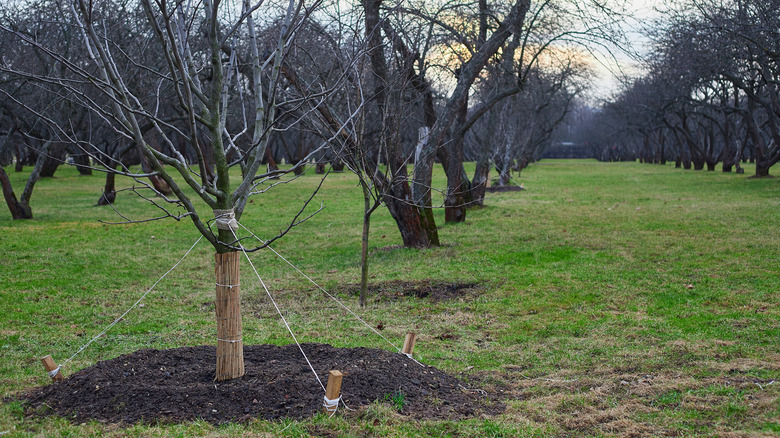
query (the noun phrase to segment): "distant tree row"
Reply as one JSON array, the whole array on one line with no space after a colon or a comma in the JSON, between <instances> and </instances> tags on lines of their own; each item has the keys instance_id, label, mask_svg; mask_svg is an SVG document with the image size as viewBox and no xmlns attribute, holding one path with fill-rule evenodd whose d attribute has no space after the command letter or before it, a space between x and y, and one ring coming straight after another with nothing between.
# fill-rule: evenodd
<instances>
[{"instance_id":1,"label":"distant tree row","mask_svg":"<svg viewBox=\"0 0 780 438\"><path fill-rule=\"evenodd\" d=\"M645 75L633 81L612 101L595 112L584 125L579 137L593 146L601 160L639 160L650 163L663 163L674 161L677 167L714 170L719 162L724 172L741 171L740 162L747 160L755 162L757 178L769 175L769 170L780 158L780 99L777 93L780 76L780 0L688 0L666 16L667 20L658 26L653 35L654 44Z\"/></svg>"}]
</instances>

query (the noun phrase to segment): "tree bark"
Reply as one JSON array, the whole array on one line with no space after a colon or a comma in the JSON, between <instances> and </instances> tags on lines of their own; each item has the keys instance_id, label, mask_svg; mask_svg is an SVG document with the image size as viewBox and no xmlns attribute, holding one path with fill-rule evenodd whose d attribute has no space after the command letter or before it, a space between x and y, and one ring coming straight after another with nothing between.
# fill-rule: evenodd
<instances>
[{"instance_id":1,"label":"tree bark","mask_svg":"<svg viewBox=\"0 0 780 438\"><path fill-rule=\"evenodd\" d=\"M31 219L32 215L29 207L25 210L19 203L11 185L11 182L4 169L0 166L0 184L2 188L4 198L14 220L21 219Z\"/></svg>"},{"instance_id":2,"label":"tree bark","mask_svg":"<svg viewBox=\"0 0 780 438\"><path fill-rule=\"evenodd\" d=\"M419 128L418 133L418 141L416 145L412 183L412 198L414 203L419 206L427 206L431 204L432 169L434 161L435 154L430 145L428 138L430 131L430 127L424 126Z\"/></svg>"},{"instance_id":3,"label":"tree bark","mask_svg":"<svg viewBox=\"0 0 780 438\"><path fill-rule=\"evenodd\" d=\"M458 127L463 125L466 121L468 97L464 102L457 114L455 124L454 134L450 143L450 148L449 159L446 164L447 168L447 190L445 198L445 223L452 223L464 222L466 217L467 199L467 195L470 191L470 182L465 174L463 166L464 154L464 134Z\"/></svg>"},{"instance_id":4,"label":"tree bark","mask_svg":"<svg viewBox=\"0 0 780 438\"><path fill-rule=\"evenodd\" d=\"M158 175L153 175L149 177L149 178L153 186L158 192L163 194L167 196L173 194L172 189L162 177ZM152 171L152 167L146 155L140 151L141 146L138 146L139 150L139 154L141 158L142 170L147 173Z\"/></svg>"},{"instance_id":5,"label":"tree bark","mask_svg":"<svg viewBox=\"0 0 780 438\"><path fill-rule=\"evenodd\" d=\"M487 186L489 178L489 174L491 166L489 160L481 156L476 165L474 176L471 187L472 206L483 206Z\"/></svg>"},{"instance_id":6,"label":"tree bark","mask_svg":"<svg viewBox=\"0 0 780 438\"><path fill-rule=\"evenodd\" d=\"M103 192L97 203L98 207L99 206L109 205L114 203L116 197L115 184L115 176L117 175L109 170L106 174L106 180Z\"/></svg>"},{"instance_id":7,"label":"tree bark","mask_svg":"<svg viewBox=\"0 0 780 438\"><path fill-rule=\"evenodd\" d=\"M267 147L265 153L265 160L267 167L267 171L269 172L276 171L279 169L276 161L274 158L270 147Z\"/></svg>"},{"instance_id":8,"label":"tree bark","mask_svg":"<svg viewBox=\"0 0 780 438\"><path fill-rule=\"evenodd\" d=\"M769 171L769 167L765 165L757 160L756 163L756 169L754 177L757 178L763 178L768 177L770 176Z\"/></svg>"},{"instance_id":9,"label":"tree bark","mask_svg":"<svg viewBox=\"0 0 780 438\"><path fill-rule=\"evenodd\" d=\"M293 173L298 176L303 174L305 172L306 168L306 163L299 161L294 162L296 163L290 163L294 165L293 169Z\"/></svg>"},{"instance_id":10,"label":"tree bark","mask_svg":"<svg viewBox=\"0 0 780 438\"><path fill-rule=\"evenodd\" d=\"M340 159L341 158L335 157L331 164L333 172L343 172L345 167L345 166L344 162Z\"/></svg>"},{"instance_id":11,"label":"tree bark","mask_svg":"<svg viewBox=\"0 0 780 438\"><path fill-rule=\"evenodd\" d=\"M92 175L92 170L90 167L90 162L89 155L85 153L78 153L71 155L76 168L80 175Z\"/></svg>"},{"instance_id":12,"label":"tree bark","mask_svg":"<svg viewBox=\"0 0 780 438\"><path fill-rule=\"evenodd\" d=\"M391 191L391 196L384 197L384 202L396 223L401 235L404 247L413 248L427 248L439 245L438 233L435 223L429 219L433 217L430 209L421 208L404 201L397 199L394 194L398 194L409 197L412 194L407 182L398 183L406 188L401 187L395 190ZM430 213L430 217L425 214L426 211Z\"/></svg>"},{"instance_id":13,"label":"tree bark","mask_svg":"<svg viewBox=\"0 0 780 438\"><path fill-rule=\"evenodd\" d=\"M40 177L53 177L57 169L62 162L64 162L65 154L65 146L58 144L48 148L46 153L42 152L41 153L45 158L40 168Z\"/></svg>"},{"instance_id":14,"label":"tree bark","mask_svg":"<svg viewBox=\"0 0 780 438\"><path fill-rule=\"evenodd\" d=\"M368 145L384 144L387 149L388 167L392 169L389 182L385 175L379 176L377 170L378 162L372 161L367 171L375 181L378 187L382 187L384 193L383 200L396 223L401 234L404 246L409 247L425 248L439 245L438 233L430 208L422 208L413 204L412 190L408 182L407 161L402 150L398 133L398 115L395 108L388 108L393 99L388 98L389 71L383 50L381 31L380 8L383 0L362 0L365 16L365 29L371 65L371 83L373 87L373 107L367 112L366 119L369 134L363 141Z\"/></svg>"},{"instance_id":15,"label":"tree bark","mask_svg":"<svg viewBox=\"0 0 780 438\"><path fill-rule=\"evenodd\" d=\"M20 212L20 219L32 219L32 215L31 208L29 204L34 187L40 178L41 172L51 147L51 142L47 141L40 149L35 165L26 183L19 200L17 206Z\"/></svg>"},{"instance_id":16,"label":"tree bark","mask_svg":"<svg viewBox=\"0 0 780 438\"><path fill-rule=\"evenodd\" d=\"M14 170L16 172L22 172L23 170L25 158L22 146L17 141L14 146L16 153L16 160Z\"/></svg>"},{"instance_id":17,"label":"tree bark","mask_svg":"<svg viewBox=\"0 0 780 438\"><path fill-rule=\"evenodd\" d=\"M361 283L360 288L359 303L361 307L365 307L367 299L367 290L369 266L368 257L368 250L370 226L370 217L372 212L371 205L371 194L365 182L361 180L361 184L364 200L364 204L363 225L361 241Z\"/></svg>"}]
</instances>

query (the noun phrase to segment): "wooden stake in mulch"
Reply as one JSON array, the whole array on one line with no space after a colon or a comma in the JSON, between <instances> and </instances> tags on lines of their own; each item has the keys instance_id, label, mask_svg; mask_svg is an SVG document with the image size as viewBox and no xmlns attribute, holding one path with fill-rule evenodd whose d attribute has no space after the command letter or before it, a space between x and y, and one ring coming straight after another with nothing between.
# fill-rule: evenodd
<instances>
[{"instance_id":1,"label":"wooden stake in mulch","mask_svg":"<svg viewBox=\"0 0 780 438\"><path fill-rule=\"evenodd\" d=\"M413 352L414 347L416 339L416 334L412 332L408 332L406 336L403 347L402 352L402 353L411 355Z\"/></svg>"},{"instance_id":2,"label":"wooden stake in mulch","mask_svg":"<svg viewBox=\"0 0 780 438\"><path fill-rule=\"evenodd\" d=\"M323 407L326 414L333 415L336 411L338 407L338 402L339 400L343 374L337 370L331 370L328 377L325 398Z\"/></svg>"},{"instance_id":3,"label":"wooden stake in mulch","mask_svg":"<svg viewBox=\"0 0 780 438\"><path fill-rule=\"evenodd\" d=\"M53 381L60 381L64 380L64 377L60 371L56 363L53 359L51 355L47 355L47 356L41 359L41 361L44 367L49 374Z\"/></svg>"},{"instance_id":4,"label":"wooden stake in mulch","mask_svg":"<svg viewBox=\"0 0 780 438\"><path fill-rule=\"evenodd\" d=\"M221 381L241 377L245 374L243 355L242 326L240 308L240 273L239 269L240 253L235 251L222 254L216 253L216 300L215 305L217 325L217 351L216 380Z\"/></svg>"}]
</instances>

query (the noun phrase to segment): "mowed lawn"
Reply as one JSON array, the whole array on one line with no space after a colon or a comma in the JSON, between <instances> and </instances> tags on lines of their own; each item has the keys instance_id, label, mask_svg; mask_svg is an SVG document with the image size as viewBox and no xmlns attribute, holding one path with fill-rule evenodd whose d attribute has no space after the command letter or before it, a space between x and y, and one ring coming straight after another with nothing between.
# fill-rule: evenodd
<instances>
[{"instance_id":1,"label":"mowed lawn","mask_svg":"<svg viewBox=\"0 0 780 438\"><path fill-rule=\"evenodd\" d=\"M382 294L370 296L367 309L357 310L357 297L348 293L359 280L361 192L352 174L330 174L308 210L324 209L274 245L275 249L399 345L408 330L420 334L414 354L422 361L462 378L465 386L499 393L507 400L504 414L462 420L417 421L398 415L389 400L355 412L341 411L333 418L213 426L207 423L139 425L73 424L62 418L25 418L23 405L8 397L49 381L38 359L49 354L61 363L118 317L185 253L199 236L187 219L112 226L99 221L122 221L110 207L94 207L104 183L101 175L86 177L67 167L37 184L32 197L33 221L12 221L4 203L0 212L0 394L0 435L5 436L537 436L780 436L780 180L634 163L545 160L526 169L518 179L527 190L489 195L484 208L469 210L465 224L444 225L444 210L435 210L442 247L426 250L401 249L399 232L385 208L373 216L371 239L371 284L406 282L460 282L480 285L463 296L439 300ZM215 343L213 250L203 241L135 310L71 361L64 370L65 376L99 361L144 348L167 348ZM391 348L267 250L251 256L301 341L328 343L338 347ZM283 229L321 179L312 173L253 198L240 222L266 239ZM242 275L245 344L287 344L292 342L245 260ZM116 209L131 219L153 218L159 211L128 191L117 196ZM19 194L30 169L21 174L7 169ZM445 184L438 168L435 183Z\"/></svg>"}]
</instances>

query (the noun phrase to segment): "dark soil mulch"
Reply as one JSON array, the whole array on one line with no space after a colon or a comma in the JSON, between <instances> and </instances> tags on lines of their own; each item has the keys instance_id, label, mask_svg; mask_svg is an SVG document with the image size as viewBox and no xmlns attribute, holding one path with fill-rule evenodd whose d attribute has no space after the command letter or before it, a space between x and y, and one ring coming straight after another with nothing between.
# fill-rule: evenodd
<instances>
[{"instance_id":1,"label":"dark soil mulch","mask_svg":"<svg viewBox=\"0 0 780 438\"><path fill-rule=\"evenodd\" d=\"M492 193L503 192L523 191L525 188L518 186L512 185L509 185L505 186L491 186L486 188L486 192Z\"/></svg>"},{"instance_id":2,"label":"dark soil mulch","mask_svg":"<svg viewBox=\"0 0 780 438\"><path fill-rule=\"evenodd\" d=\"M177 422L201 419L216 424L232 421L242 422L254 419L302 418L311 416L321 410L324 393L305 362L296 345L281 346L256 345L244 347L246 373L244 377L225 382L214 382L215 346L186 347L168 350L146 349L105 361L79 371L59 382L35 389L19 397L26 402L27 415L58 415L79 423L90 419L112 423L130 423ZM419 365L405 356L383 350L364 348L335 348L328 345L307 343L301 345L325 384L328 370L337 369L343 372L342 399L352 410L379 400L402 408L400 413L421 418L460 418L503 410L503 406L492 397L466 391L459 380L433 367Z\"/></svg>"},{"instance_id":3,"label":"dark soil mulch","mask_svg":"<svg viewBox=\"0 0 780 438\"><path fill-rule=\"evenodd\" d=\"M369 283L368 288L368 293L369 297L390 298L408 297L421 298L426 298L433 301L448 300L467 296L481 290L482 286L476 283L446 282L426 280L418 281L407 281L395 280L378 283ZM360 290L360 284L349 284L345 286L347 292L357 295Z\"/></svg>"}]
</instances>

